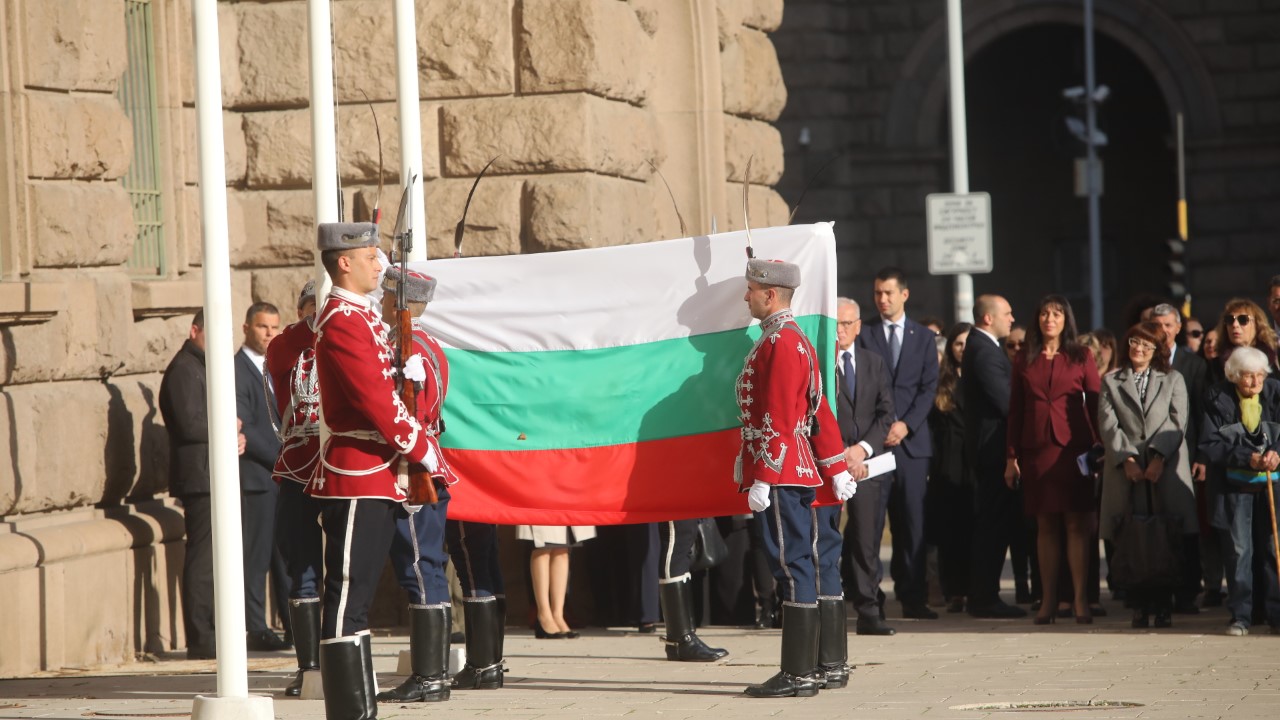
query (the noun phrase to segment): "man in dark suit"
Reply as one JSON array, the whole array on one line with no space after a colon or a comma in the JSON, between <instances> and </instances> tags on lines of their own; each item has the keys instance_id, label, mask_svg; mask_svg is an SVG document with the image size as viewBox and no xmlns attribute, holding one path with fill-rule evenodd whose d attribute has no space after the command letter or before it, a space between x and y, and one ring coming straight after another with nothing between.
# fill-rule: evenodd
<instances>
[{"instance_id":1,"label":"man in dark suit","mask_svg":"<svg viewBox=\"0 0 1280 720\"><path fill-rule=\"evenodd\" d=\"M928 608L925 574L924 499L932 446L927 420L936 392L939 370L935 333L905 316L905 304L910 295L904 271L889 266L878 273L874 282L874 296L878 317L872 322L864 323L858 341L860 348L879 354L888 368L891 378L895 416L885 439L885 446L893 449L897 469L887 498L893 548L891 572L897 597L902 605L904 618L935 619L939 616Z\"/></svg>"},{"instance_id":2,"label":"man in dark suit","mask_svg":"<svg viewBox=\"0 0 1280 720\"><path fill-rule=\"evenodd\" d=\"M973 308L974 326L966 345L961 364L966 457L974 490L975 513L972 543L970 591L967 601L969 615L986 618L1013 618L1026 616L1026 610L1005 603L999 598L999 587L1007 552L1022 529L1023 510L1020 495L1006 485L1003 478L1006 453L1006 433L1011 384L1011 362L1001 343L1009 336L1014 320L1010 305L1004 298L996 295L980 295Z\"/></svg>"},{"instance_id":3,"label":"man in dark suit","mask_svg":"<svg viewBox=\"0 0 1280 720\"><path fill-rule=\"evenodd\" d=\"M208 438L208 419L206 389L204 316L201 309L193 318L188 338L165 370L159 393L159 406L169 440L169 492L183 506L185 531L185 548L181 590L188 659L210 659L215 658L213 557ZM238 453L244 453L245 437L238 435Z\"/></svg>"},{"instance_id":4,"label":"man in dark suit","mask_svg":"<svg viewBox=\"0 0 1280 720\"><path fill-rule=\"evenodd\" d=\"M879 588L883 575L880 553L891 475L867 478L866 458L885 452L883 445L893 418L893 399L887 368L878 354L858 351L855 341L861 328L860 309L856 301L839 297L837 307L837 416L850 473L858 483L858 493L846 503L849 515L844 534L844 565L849 581L846 596L851 598L858 615L856 630L860 635L892 635L896 631L884 623L880 615L881 594Z\"/></svg>"},{"instance_id":5,"label":"man in dark suit","mask_svg":"<svg viewBox=\"0 0 1280 720\"><path fill-rule=\"evenodd\" d=\"M281 445L274 428L278 425L274 403L268 401L263 369L267 347L280 330L279 310L269 303L255 303L248 309L244 326L244 344L234 359L237 411L246 440L246 449L239 462L244 561L247 646L249 650L275 651L290 647L270 630L266 621L265 590L269 569L277 608L286 608L288 595L287 578L282 558L275 549L274 532L276 510L279 488L271 476Z\"/></svg>"},{"instance_id":6,"label":"man in dark suit","mask_svg":"<svg viewBox=\"0 0 1280 720\"><path fill-rule=\"evenodd\" d=\"M1205 460L1198 451L1199 430L1207 391L1208 366L1204 359L1175 342L1182 329L1182 317L1180 311L1170 304L1163 303L1151 309L1152 320L1160 325L1165 334L1172 369L1181 374L1186 385L1190 415L1187 420L1185 439L1192 463L1192 476L1201 493L1206 470ZM1195 614L1200 611L1194 600L1201 589L1201 578L1205 580L1206 595L1212 603L1211 593L1220 594L1222 578L1222 551L1215 532L1185 537L1183 562L1184 578L1182 586L1175 592L1174 613Z\"/></svg>"}]
</instances>

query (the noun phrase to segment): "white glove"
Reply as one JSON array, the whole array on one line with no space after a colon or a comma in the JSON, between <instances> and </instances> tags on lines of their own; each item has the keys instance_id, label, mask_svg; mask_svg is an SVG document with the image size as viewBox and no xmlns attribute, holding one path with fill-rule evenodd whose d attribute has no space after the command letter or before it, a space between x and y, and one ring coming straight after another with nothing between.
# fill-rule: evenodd
<instances>
[{"instance_id":1,"label":"white glove","mask_svg":"<svg viewBox=\"0 0 1280 720\"><path fill-rule=\"evenodd\" d=\"M843 471L832 478L833 489L837 499L843 502L848 500L856 494L857 483L853 479L851 475L847 471Z\"/></svg>"},{"instance_id":2,"label":"white glove","mask_svg":"<svg viewBox=\"0 0 1280 720\"><path fill-rule=\"evenodd\" d=\"M434 444L429 447L422 463L429 473L434 474L439 470L440 464L440 460Z\"/></svg>"},{"instance_id":3,"label":"white glove","mask_svg":"<svg viewBox=\"0 0 1280 720\"><path fill-rule=\"evenodd\" d=\"M416 382L423 382L426 378L423 355L415 353L406 359L403 371L406 379Z\"/></svg>"},{"instance_id":4,"label":"white glove","mask_svg":"<svg viewBox=\"0 0 1280 720\"><path fill-rule=\"evenodd\" d=\"M749 506L753 512L761 512L768 508L771 504L770 493L772 487L770 484L757 480L753 484L748 493L748 502Z\"/></svg>"},{"instance_id":5,"label":"white glove","mask_svg":"<svg viewBox=\"0 0 1280 720\"><path fill-rule=\"evenodd\" d=\"M404 508L410 515L414 514L422 509L423 505L412 505L406 500L401 503Z\"/></svg>"}]
</instances>

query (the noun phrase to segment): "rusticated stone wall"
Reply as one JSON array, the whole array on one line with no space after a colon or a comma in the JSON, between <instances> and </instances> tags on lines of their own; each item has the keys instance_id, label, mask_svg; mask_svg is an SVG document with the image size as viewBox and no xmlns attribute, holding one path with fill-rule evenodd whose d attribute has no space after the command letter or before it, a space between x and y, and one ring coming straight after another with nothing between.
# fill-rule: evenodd
<instances>
[{"instance_id":1,"label":"rusticated stone wall","mask_svg":"<svg viewBox=\"0 0 1280 720\"><path fill-rule=\"evenodd\" d=\"M120 183L133 154L132 126L115 95L126 68L125 0L8 0L0 17L0 341L0 617L0 677L111 661L184 647L178 587L182 557L181 511L166 498L167 442L157 403L160 374L185 337L192 313L203 302L190 0L153 0L166 267L160 275L142 277L125 266L137 236L128 196ZM418 0L419 85L429 254L451 256L452 232L473 179L489 159L501 155L479 188L469 215L466 252L471 255L515 254L639 242L681 235L672 200L650 163L661 168L691 234L741 227L741 184L751 157L752 225L785 223L788 208L772 187L783 175L783 142L773 126L787 100L770 34L782 21L783 0ZM314 231L305 0L224 0L219 9L234 316L258 299L275 302L292 321L292 299L311 271ZM333 0L339 161L347 217L366 217L377 199L378 159L373 113L381 126L385 222L392 223L400 179L391 0ZM103 601L90 613L78 602L87 586Z\"/></svg>"}]
</instances>

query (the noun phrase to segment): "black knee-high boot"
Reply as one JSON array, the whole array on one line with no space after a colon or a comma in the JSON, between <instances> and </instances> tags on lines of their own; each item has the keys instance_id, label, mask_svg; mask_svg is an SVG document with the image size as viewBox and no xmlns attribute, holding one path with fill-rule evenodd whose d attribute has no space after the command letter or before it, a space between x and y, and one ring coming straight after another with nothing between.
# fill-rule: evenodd
<instances>
[{"instance_id":1,"label":"black knee-high boot","mask_svg":"<svg viewBox=\"0 0 1280 720\"><path fill-rule=\"evenodd\" d=\"M499 604L496 598L489 597L481 601L464 601L463 608L466 621L466 637L467 663L454 677L451 683L452 689L497 689L503 686L503 666L501 653L504 624L499 614Z\"/></svg>"},{"instance_id":2,"label":"black knee-high boot","mask_svg":"<svg viewBox=\"0 0 1280 720\"><path fill-rule=\"evenodd\" d=\"M377 700L381 702L434 702L446 700L451 696L447 675L451 613L450 605L438 606L410 606L410 652L412 673L399 687L377 694Z\"/></svg>"},{"instance_id":3,"label":"black knee-high boot","mask_svg":"<svg viewBox=\"0 0 1280 720\"><path fill-rule=\"evenodd\" d=\"M327 720L370 720L377 717L375 696L376 688L373 676L369 635L365 634L321 641L319 655L324 693L325 712Z\"/></svg>"},{"instance_id":4,"label":"black knee-high boot","mask_svg":"<svg viewBox=\"0 0 1280 720\"><path fill-rule=\"evenodd\" d=\"M692 601L690 583L687 579L660 585L660 602L666 626L665 648L667 660L694 662L711 662L726 656L728 652L721 648L709 648L696 634L692 617Z\"/></svg>"},{"instance_id":5,"label":"black knee-high boot","mask_svg":"<svg viewBox=\"0 0 1280 720\"><path fill-rule=\"evenodd\" d=\"M319 646L321 615L319 598L290 599L288 610L298 665L298 670L294 680L285 688L285 695L291 697L300 696L305 672L306 670L319 670Z\"/></svg>"},{"instance_id":6,"label":"black knee-high boot","mask_svg":"<svg viewBox=\"0 0 1280 720\"><path fill-rule=\"evenodd\" d=\"M760 698L809 697L816 695L819 690L819 684L815 678L818 659L819 627L819 609L815 606L808 607L784 604L782 636L781 671L763 684L747 686L745 692L748 696Z\"/></svg>"},{"instance_id":7,"label":"black knee-high boot","mask_svg":"<svg viewBox=\"0 0 1280 720\"><path fill-rule=\"evenodd\" d=\"M818 667L823 676L820 680L821 689L835 689L847 687L850 670L848 663L848 637L846 607L843 599L820 598L818 602L819 608L819 628Z\"/></svg>"}]
</instances>

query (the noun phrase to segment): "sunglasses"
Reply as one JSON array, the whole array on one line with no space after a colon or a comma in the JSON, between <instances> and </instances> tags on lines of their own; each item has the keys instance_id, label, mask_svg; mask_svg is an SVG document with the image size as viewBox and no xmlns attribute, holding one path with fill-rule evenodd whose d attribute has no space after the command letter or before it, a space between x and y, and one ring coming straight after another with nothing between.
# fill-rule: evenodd
<instances>
[{"instance_id":1,"label":"sunglasses","mask_svg":"<svg viewBox=\"0 0 1280 720\"><path fill-rule=\"evenodd\" d=\"M1230 326L1234 323L1242 327L1246 327L1250 324L1251 316L1247 314L1242 314L1233 316L1228 314L1224 316L1224 325Z\"/></svg>"},{"instance_id":2,"label":"sunglasses","mask_svg":"<svg viewBox=\"0 0 1280 720\"><path fill-rule=\"evenodd\" d=\"M1203 330L1195 329L1193 330L1188 330L1186 333L1187 336L1193 339L1198 339L1202 337L1204 333Z\"/></svg>"}]
</instances>

